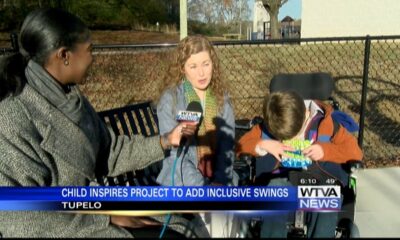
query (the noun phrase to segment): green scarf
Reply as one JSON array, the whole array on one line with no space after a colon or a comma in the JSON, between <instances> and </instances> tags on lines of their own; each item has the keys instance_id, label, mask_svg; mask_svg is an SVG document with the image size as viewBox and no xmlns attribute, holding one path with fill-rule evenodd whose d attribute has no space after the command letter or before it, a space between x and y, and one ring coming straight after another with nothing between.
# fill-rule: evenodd
<instances>
[{"instance_id":1,"label":"green scarf","mask_svg":"<svg viewBox=\"0 0 400 240\"><path fill-rule=\"evenodd\" d=\"M191 84L188 80L184 80L183 84L185 95L185 99L187 103L194 101L202 102L203 111L202 121L201 121L196 139L197 141L197 146L198 168L202 175L206 177L211 178L213 174L214 163L213 163L216 147L216 126L213 120L217 117L218 107L216 99L210 88L206 89L205 100L203 103L198 96L194 90Z\"/></svg>"}]
</instances>

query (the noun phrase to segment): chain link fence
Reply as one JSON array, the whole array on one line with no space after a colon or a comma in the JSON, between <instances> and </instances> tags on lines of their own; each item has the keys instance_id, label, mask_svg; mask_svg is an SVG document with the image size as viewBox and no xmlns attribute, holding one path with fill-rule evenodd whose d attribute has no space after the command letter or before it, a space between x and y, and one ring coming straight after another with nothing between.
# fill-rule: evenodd
<instances>
[{"instance_id":1,"label":"chain link fence","mask_svg":"<svg viewBox=\"0 0 400 240\"><path fill-rule=\"evenodd\" d=\"M393 162L400 160L400 36L374 37L327 38L271 40L263 41L248 41L214 42L218 54L222 71L229 85L230 93L234 103L236 119L251 118L262 115L262 101L268 90L269 82L276 73L329 72L335 80L335 90L333 96L340 104L341 110L352 116L360 125L360 131L356 136L362 146L366 160ZM150 45L98 45L94 47L94 62L86 82L81 88L97 111L109 109L150 100L155 102L162 88L162 80L172 59L176 44L152 44Z\"/></svg>"}]
</instances>

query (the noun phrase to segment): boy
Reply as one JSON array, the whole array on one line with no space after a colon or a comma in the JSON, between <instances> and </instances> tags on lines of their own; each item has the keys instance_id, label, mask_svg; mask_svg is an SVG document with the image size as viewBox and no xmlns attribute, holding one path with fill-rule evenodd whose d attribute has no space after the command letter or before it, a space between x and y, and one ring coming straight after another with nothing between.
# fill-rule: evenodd
<instances>
[{"instance_id":1,"label":"boy","mask_svg":"<svg viewBox=\"0 0 400 240\"><path fill-rule=\"evenodd\" d=\"M337 181L344 185L348 185L348 177L339 164L352 160L361 160L362 153L354 136L349 133L345 128L333 120L331 114L334 110L331 106L318 101L304 100L294 91L279 91L270 94L265 100L263 110L264 122L255 126L240 139L237 148L237 154L246 153L256 157L256 176L258 181L263 180L263 176L268 175L271 181L266 184L277 186L298 185L300 179L313 178L320 184L324 184L327 178ZM282 167L280 163L283 157L287 156L286 151L294 151L292 147L282 143L283 140L310 140L314 143L302 151L304 155L313 161L312 165L308 166L307 170L300 171ZM337 218L337 213L313 213L308 216L310 221L306 222L308 229L307 233L308 237L334 237ZM261 237L286 237L287 232L286 224L294 218L294 213L284 212L279 217L270 214L264 217L264 222L261 229Z\"/></svg>"}]
</instances>

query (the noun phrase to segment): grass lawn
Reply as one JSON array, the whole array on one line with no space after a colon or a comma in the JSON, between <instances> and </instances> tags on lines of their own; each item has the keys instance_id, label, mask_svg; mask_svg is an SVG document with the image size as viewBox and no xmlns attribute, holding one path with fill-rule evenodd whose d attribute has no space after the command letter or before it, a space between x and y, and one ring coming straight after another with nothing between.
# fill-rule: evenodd
<instances>
[{"instance_id":1,"label":"grass lawn","mask_svg":"<svg viewBox=\"0 0 400 240\"><path fill-rule=\"evenodd\" d=\"M283 71L288 73L322 71L331 73L337 82L334 97L339 101L342 110L350 114L355 120L359 122L360 112L364 51L364 45L361 41L353 43L335 43L292 45L268 45L216 46L222 70L230 86L230 90L234 103L236 118L251 118L257 115L261 115L262 99L268 91L268 84L273 75ZM168 64L172 59L172 48L147 50L139 49L124 49L117 52L105 50L96 52L96 59L87 83L82 88L98 111L157 98ZM400 91L398 62L400 57L400 43L372 43L370 66L364 138L364 147L365 159L370 160L367 166L372 166L378 162L382 165L390 165L398 162L400 150L400 138L398 129L400 129L399 100Z\"/></svg>"},{"instance_id":2,"label":"grass lawn","mask_svg":"<svg viewBox=\"0 0 400 240\"><path fill-rule=\"evenodd\" d=\"M230 86L230 92L234 103L236 118L251 118L257 115L261 115L262 99L268 92L269 82L273 75L281 72L288 73L321 71L330 73L335 79L335 91L334 96L339 102L342 110L349 114L358 122L360 117L361 96L364 56L364 43L359 40L349 42L329 42L313 44L267 45L216 46L222 71ZM173 48L153 49L111 49L95 50L95 59L86 83L81 88L98 111L118 107L137 102L156 99L162 85L162 79L169 64L172 60ZM381 165L400 165L400 96L399 66L400 60L400 43L391 41L376 41L371 43L368 90L365 118L365 127L363 147L368 166ZM172 43L178 42L179 34L168 34L145 32L115 31L95 31L93 35L93 42L97 44ZM0 48L4 41L8 35L3 33L0 37Z\"/></svg>"}]
</instances>

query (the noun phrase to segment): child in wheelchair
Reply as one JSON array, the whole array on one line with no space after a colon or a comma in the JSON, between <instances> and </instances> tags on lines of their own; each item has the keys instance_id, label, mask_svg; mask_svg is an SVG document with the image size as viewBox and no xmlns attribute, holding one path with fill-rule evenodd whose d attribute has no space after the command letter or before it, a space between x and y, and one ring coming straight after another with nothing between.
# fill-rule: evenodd
<instances>
[{"instance_id":1,"label":"child in wheelchair","mask_svg":"<svg viewBox=\"0 0 400 240\"><path fill-rule=\"evenodd\" d=\"M239 140L237 147L237 154L249 154L256 157L255 168L256 173L255 184L266 184L272 186L283 186L304 184L308 185L315 184L325 185L329 183L339 184L343 186L348 184L348 174L342 169L341 164L351 160L361 160L362 152L357 143L356 138L332 118L333 109L330 105L317 100L305 100L293 90L272 92L265 100L263 108L263 122L255 126ZM335 237L336 224L338 217L338 212L308 212L304 217L307 237ZM263 216L260 237L287 237L288 231L288 223L293 222L295 212L272 212Z\"/></svg>"}]
</instances>

